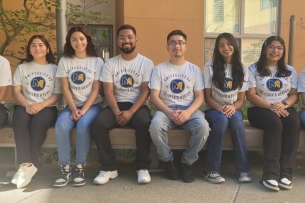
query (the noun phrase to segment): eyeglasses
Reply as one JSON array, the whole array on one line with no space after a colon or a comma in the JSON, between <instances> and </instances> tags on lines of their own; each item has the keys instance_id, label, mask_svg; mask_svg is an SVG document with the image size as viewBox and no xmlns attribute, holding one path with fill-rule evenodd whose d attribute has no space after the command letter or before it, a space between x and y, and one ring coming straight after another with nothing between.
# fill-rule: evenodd
<instances>
[{"instance_id":1,"label":"eyeglasses","mask_svg":"<svg viewBox=\"0 0 305 203\"><path fill-rule=\"evenodd\" d=\"M283 52L284 48L281 46L275 47L277 46L270 45L266 47L269 48L267 49L274 51L275 51L277 48L278 52Z\"/></svg>"},{"instance_id":2,"label":"eyeglasses","mask_svg":"<svg viewBox=\"0 0 305 203\"><path fill-rule=\"evenodd\" d=\"M122 36L118 37L118 39L120 42L124 42L128 39L130 41L136 38L135 37L134 35L129 35L127 36Z\"/></svg>"},{"instance_id":3,"label":"eyeglasses","mask_svg":"<svg viewBox=\"0 0 305 203\"><path fill-rule=\"evenodd\" d=\"M171 41L167 44L171 47L175 47L177 45L181 46L187 43L181 40L178 41L177 42L175 41Z\"/></svg>"}]
</instances>

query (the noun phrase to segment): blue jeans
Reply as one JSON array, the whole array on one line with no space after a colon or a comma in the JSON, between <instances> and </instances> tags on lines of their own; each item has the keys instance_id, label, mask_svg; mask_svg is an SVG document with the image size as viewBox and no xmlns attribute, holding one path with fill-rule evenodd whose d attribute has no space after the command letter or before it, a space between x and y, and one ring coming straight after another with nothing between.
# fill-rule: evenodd
<instances>
[{"instance_id":1,"label":"blue jeans","mask_svg":"<svg viewBox=\"0 0 305 203\"><path fill-rule=\"evenodd\" d=\"M305 128L305 109L302 109L299 114L301 127L304 128Z\"/></svg>"},{"instance_id":2,"label":"blue jeans","mask_svg":"<svg viewBox=\"0 0 305 203\"><path fill-rule=\"evenodd\" d=\"M59 165L69 165L71 160L70 151L70 133L73 128L76 127L77 140L76 143L76 165L81 164L86 166L86 157L91 145L91 132L90 127L92 122L102 109L101 104L96 104L91 106L89 110L80 118L78 122L76 122L70 119L71 111L69 107L67 107L62 111L57 120L55 127L56 138L56 142L58 150L58 161ZM79 109L82 107L78 107Z\"/></svg>"},{"instance_id":3,"label":"blue jeans","mask_svg":"<svg viewBox=\"0 0 305 203\"><path fill-rule=\"evenodd\" d=\"M210 137L208 142L208 146L207 153L205 161L205 172L220 173L220 168L222 152L222 141L228 127L230 128L235 158L235 167L237 172L249 172L247 157L247 152L245 132L245 127L243 121L243 116L242 111L238 110L233 114L231 118L229 118L220 112L214 109L210 109L205 111L205 117L209 123L211 128Z\"/></svg>"},{"instance_id":4,"label":"blue jeans","mask_svg":"<svg viewBox=\"0 0 305 203\"><path fill-rule=\"evenodd\" d=\"M208 123L204 117L204 113L198 110L196 110L186 122L178 126L185 130L192 134L190 139L188 148L185 151L182 156L181 162L191 165L199 158L198 153L204 145L209 135L209 127ZM160 160L166 162L173 161L173 154L168 144L168 136L167 132L171 129L178 127L166 114L161 111L157 111L154 115L149 129L152 140L154 144L157 148L157 152ZM172 108L173 110L178 109L186 109L180 106L179 108Z\"/></svg>"}]
</instances>

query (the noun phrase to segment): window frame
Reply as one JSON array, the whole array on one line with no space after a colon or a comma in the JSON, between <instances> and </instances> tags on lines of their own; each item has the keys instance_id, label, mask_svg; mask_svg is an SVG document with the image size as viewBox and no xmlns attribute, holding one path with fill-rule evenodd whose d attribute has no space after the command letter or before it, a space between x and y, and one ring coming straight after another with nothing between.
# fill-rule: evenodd
<instances>
[{"instance_id":1,"label":"window frame","mask_svg":"<svg viewBox=\"0 0 305 203\"><path fill-rule=\"evenodd\" d=\"M269 34L260 34L246 33L244 32L245 18L245 1L247 0L240 0L239 17L239 31L234 33L230 32L229 33L233 35L238 41L239 39L239 46L240 56L243 52L243 39L253 39L264 40L270 36L275 35L280 35L280 23L281 15L280 17L281 5L281 0L276 0L277 4L276 12L277 12L275 33ZM204 39L208 39L216 39L217 37L221 32L217 33L214 33L206 32L206 27L205 27L207 23L206 20L207 20L206 15L206 9L204 12ZM206 8L207 1L204 1L204 8ZM205 52L205 40L204 41L204 54ZM205 55L204 57L204 63L208 62L209 61L205 61Z\"/></svg>"}]
</instances>

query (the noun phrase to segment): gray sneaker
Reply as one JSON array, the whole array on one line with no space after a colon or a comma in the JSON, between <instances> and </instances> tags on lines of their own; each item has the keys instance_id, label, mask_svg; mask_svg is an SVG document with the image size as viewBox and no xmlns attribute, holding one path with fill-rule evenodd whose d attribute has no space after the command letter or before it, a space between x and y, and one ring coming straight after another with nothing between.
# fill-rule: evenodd
<instances>
[{"instance_id":1,"label":"gray sneaker","mask_svg":"<svg viewBox=\"0 0 305 203\"><path fill-rule=\"evenodd\" d=\"M225 182L225 180L222 176L221 177L219 173L214 173L210 172L212 173L207 173L203 175L205 178L205 180L209 181L209 182L218 184L219 183Z\"/></svg>"},{"instance_id":2,"label":"gray sneaker","mask_svg":"<svg viewBox=\"0 0 305 203\"><path fill-rule=\"evenodd\" d=\"M239 180L239 182L251 182L252 180L252 176L250 172L241 172L238 174Z\"/></svg>"}]
</instances>

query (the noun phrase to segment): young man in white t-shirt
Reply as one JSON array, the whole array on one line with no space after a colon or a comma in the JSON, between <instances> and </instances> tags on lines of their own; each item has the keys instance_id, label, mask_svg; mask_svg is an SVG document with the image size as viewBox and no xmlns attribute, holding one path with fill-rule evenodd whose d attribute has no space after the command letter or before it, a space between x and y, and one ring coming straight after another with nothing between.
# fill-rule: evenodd
<instances>
[{"instance_id":1,"label":"young man in white t-shirt","mask_svg":"<svg viewBox=\"0 0 305 203\"><path fill-rule=\"evenodd\" d=\"M209 125L206 120L203 112L198 109L204 101L204 92L203 94L204 84L203 77L199 67L185 60L184 55L187 49L186 36L181 30L175 30L167 35L167 44L166 48L170 55L170 60L160 64L154 68L149 85L151 91L150 95L151 101L158 109L154 116L150 126L150 132L153 143L156 145L159 158L169 179L174 180L179 179L179 173L174 163L173 153L168 145L168 140L167 131L178 126L192 134L189 142L189 146L183 154L181 159L182 181L188 183L193 182L195 179L192 170L192 165L198 158L198 153L202 148L206 141L209 135Z\"/></svg>"},{"instance_id":2,"label":"young man in white t-shirt","mask_svg":"<svg viewBox=\"0 0 305 203\"><path fill-rule=\"evenodd\" d=\"M99 155L99 162L103 165L99 174L94 180L94 184L105 184L111 179L115 179L118 175L116 161L112 149L109 133L110 129L121 127L127 125L135 129L136 143L136 158L135 162L139 183L149 183L151 179L148 171L150 166L151 161L148 156L150 148L151 138L148 130L151 119L150 111L147 105L147 99L149 95L149 91L148 84L152 69L154 66L151 60L141 55L135 50L138 39L135 28L130 25L122 25L117 32L117 43L122 53L106 61L100 79L103 83L103 87L108 106L100 112L93 122L91 127L93 138L97 147Z\"/></svg>"},{"instance_id":3,"label":"young man in white t-shirt","mask_svg":"<svg viewBox=\"0 0 305 203\"><path fill-rule=\"evenodd\" d=\"M10 64L8 60L2 56L0 56L0 128L3 128L6 124L8 120L8 115L6 107L4 106L6 94L7 94L8 88L11 84L12 86L12 78L11 73Z\"/></svg>"}]
</instances>

